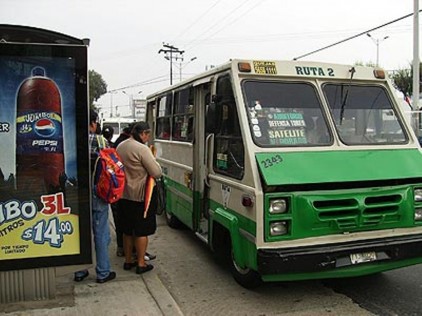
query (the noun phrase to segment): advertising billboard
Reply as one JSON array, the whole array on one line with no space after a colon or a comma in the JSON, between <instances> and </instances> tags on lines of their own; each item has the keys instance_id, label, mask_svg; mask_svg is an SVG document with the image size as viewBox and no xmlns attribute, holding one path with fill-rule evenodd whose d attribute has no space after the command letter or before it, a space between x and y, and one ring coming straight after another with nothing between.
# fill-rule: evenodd
<instances>
[{"instance_id":1,"label":"advertising billboard","mask_svg":"<svg viewBox=\"0 0 422 316\"><path fill-rule=\"evenodd\" d=\"M8 43L0 42L0 247L0 271L66 265L91 263L90 207L89 180L88 125L88 108L87 47L82 45Z\"/></svg>"}]
</instances>

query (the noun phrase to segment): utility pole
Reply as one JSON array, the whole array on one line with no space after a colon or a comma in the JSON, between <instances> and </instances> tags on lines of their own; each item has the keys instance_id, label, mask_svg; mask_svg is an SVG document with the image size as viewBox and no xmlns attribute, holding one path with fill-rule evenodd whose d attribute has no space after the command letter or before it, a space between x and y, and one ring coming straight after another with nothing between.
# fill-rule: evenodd
<instances>
[{"instance_id":1,"label":"utility pole","mask_svg":"<svg viewBox=\"0 0 422 316\"><path fill-rule=\"evenodd\" d=\"M159 50L158 53L164 53L165 55L165 59L169 60L170 64L170 85L174 84L173 83L173 69L172 71L173 60L178 60L179 58L183 58L183 56L182 56L184 52L173 46L172 45L163 43L164 48Z\"/></svg>"}]
</instances>

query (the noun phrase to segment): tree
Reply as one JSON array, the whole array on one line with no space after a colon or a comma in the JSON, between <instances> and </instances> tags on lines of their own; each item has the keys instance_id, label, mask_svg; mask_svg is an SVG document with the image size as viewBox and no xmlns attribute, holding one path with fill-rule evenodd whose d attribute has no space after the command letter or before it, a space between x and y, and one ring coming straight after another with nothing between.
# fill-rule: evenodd
<instances>
[{"instance_id":1,"label":"tree","mask_svg":"<svg viewBox=\"0 0 422 316\"><path fill-rule=\"evenodd\" d=\"M412 77L412 71L409 69L399 69L399 70L395 72L392 76L393 83L394 87L398 90L403 94L404 98L410 97L412 93L413 80Z\"/></svg>"},{"instance_id":2,"label":"tree","mask_svg":"<svg viewBox=\"0 0 422 316\"><path fill-rule=\"evenodd\" d=\"M107 85L105 81L103 79L101 75L94 70L89 70L89 103L91 108L93 107L93 103L98 100L101 96L107 93Z\"/></svg>"},{"instance_id":3,"label":"tree","mask_svg":"<svg viewBox=\"0 0 422 316\"><path fill-rule=\"evenodd\" d=\"M411 64L409 68L400 69L393 74L392 77L394 87L401 92L406 100L412 95L413 89L413 68ZM419 65L420 71L420 75L422 75L422 64ZM421 91L421 85L418 90ZM421 78L420 77L420 82L422 82Z\"/></svg>"}]
</instances>

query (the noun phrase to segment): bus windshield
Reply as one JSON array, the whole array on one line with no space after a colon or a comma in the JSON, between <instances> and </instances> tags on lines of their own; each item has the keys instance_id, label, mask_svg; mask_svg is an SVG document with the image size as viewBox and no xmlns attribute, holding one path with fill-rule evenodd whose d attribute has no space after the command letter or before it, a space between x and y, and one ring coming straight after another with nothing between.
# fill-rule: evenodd
<instances>
[{"instance_id":1,"label":"bus windshield","mask_svg":"<svg viewBox=\"0 0 422 316\"><path fill-rule=\"evenodd\" d=\"M242 85L248 112L249 123L254 141L258 146L267 147L294 146L316 146L331 145L333 138L328 128L326 119L321 108L321 103L318 97L314 86L310 84L306 83L271 81L260 81L246 80Z\"/></svg>"},{"instance_id":2,"label":"bus windshield","mask_svg":"<svg viewBox=\"0 0 422 316\"><path fill-rule=\"evenodd\" d=\"M344 84L324 84L323 89L340 138L342 142L349 145L370 144L384 144L407 143L408 137L403 128L402 123L397 115L387 94L384 88L380 86L364 86Z\"/></svg>"}]
</instances>

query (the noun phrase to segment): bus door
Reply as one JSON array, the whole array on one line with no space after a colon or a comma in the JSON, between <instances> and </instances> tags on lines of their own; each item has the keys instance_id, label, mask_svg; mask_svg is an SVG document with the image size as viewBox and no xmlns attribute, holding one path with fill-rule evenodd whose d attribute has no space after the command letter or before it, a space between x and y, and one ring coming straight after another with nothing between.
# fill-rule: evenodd
<instances>
[{"instance_id":1,"label":"bus door","mask_svg":"<svg viewBox=\"0 0 422 316\"><path fill-rule=\"evenodd\" d=\"M204 190L205 200L204 207L206 207L205 213L207 217L209 210L214 210L221 207L229 211L230 208L235 208L234 204L230 205L230 196L233 203L233 195L240 195L239 182L243 177L244 173L244 146L240 128L238 115L231 80L227 73L216 78L216 89L206 113L206 139L205 143L206 175L205 181L206 185Z\"/></svg>"},{"instance_id":2,"label":"bus door","mask_svg":"<svg viewBox=\"0 0 422 316\"><path fill-rule=\"evenodd\" d=\"M207 193L208 187L206 183L207 176L206 141L207 136L206 123L206 114L210 103L211 95L211 86L210 79L209 77L194 84L195 112L195 123L194 121L195 136L193 142L194 146L193 155L193 182L194 186L193 199L193 214L194 230L200 239L206 242L208 238L208 204Z\"/></svg>"}]
</instances>

